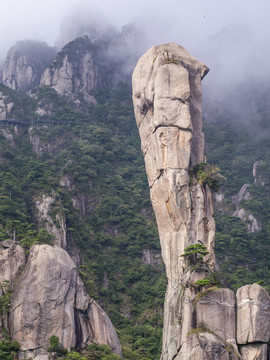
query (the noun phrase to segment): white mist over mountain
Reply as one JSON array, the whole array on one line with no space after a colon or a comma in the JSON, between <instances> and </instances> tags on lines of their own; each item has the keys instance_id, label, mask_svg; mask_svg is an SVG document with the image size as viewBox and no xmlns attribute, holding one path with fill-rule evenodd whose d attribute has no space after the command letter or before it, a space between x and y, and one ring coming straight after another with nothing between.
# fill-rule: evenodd
<instances>
[{"instance_id":1,"label":"white mist over mountain","mask_svg":"<svg viewBox=\"0 0 270 360\"><path fill-rule=\"evenodd\" d=\"M82 1L72 0L48 0L44 2L32 0L5 0L1 5L0 42L0 63L5 57L8 49L18 40L31 39L47 41L49 45L60 47L77 36L85 33L94 39L102 38L117 39L114 49L116 55L120 56L124 53L127 58L127 68L130 72L140 55L153 45L169 42L176 42L183 46L194 56L203 62L210 68L210 72L203 82L206 92L215 99L224 97L233 87L238 86L247 81L257 82L270 77L270 66L269 62L270 48L269 36L270 30L270 24L268 17L270 10L270 2L266 0L218 0L192 0L188 2L181 0L121 0L86 0Z\"/></svg>"}]
</instances>

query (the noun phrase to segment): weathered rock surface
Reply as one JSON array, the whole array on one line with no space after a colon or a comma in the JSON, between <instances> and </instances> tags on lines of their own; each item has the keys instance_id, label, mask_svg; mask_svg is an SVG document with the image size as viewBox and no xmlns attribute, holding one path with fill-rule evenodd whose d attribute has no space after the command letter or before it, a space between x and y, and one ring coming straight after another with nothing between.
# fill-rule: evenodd
<instances>
[{"instance_id":1,"label":"weathered rock surface","mask_svg":"<svg viewBox=\"0 0 270 360\"><path fill-rule=\"evenodd\" d=\"M239 207L241 202L244 200L250 200L251 198L251 196L249 190L250 185L248 184L244 184L236 196L235 195L234 201L237 208Z\"/></svg>"},{"instance_id":2,"label":"weathered rock surface","mask_svg":"<svg viewBox=\"0 0 270 360\"><path fill-rule=\"evenodd\" d=\"M262 228L259 222L252 213L248 210L241 207L241 202L243 201L247 201L252 199L249 189L250 185L248 184L244 184L238 193L238 194L233 197L233 202L236 206L236 210L233 214L233 216L238 217L245 223L249 232L253 232L254 233L259 231L263 229ZM254 169L253 172L254 174Z\"/></svg>"},{"instance_id":3,"label":"weathered rock surface","mask_svg":"<svg viewBox=\"0 0 270 360\"><path fill-rule=\"evenodd\" d=\"M186 342L184 342L182 347L179 353L175 359L180 360L180 359L187 360L237 360L241 359L235 349L225 342L220 338L214 334L203 330L198 330L198 334L191 334L188 338Z\"/></svg>"},{"instance_id":4,"label":"weathered rock surface","mask_svg":"<svg viewBox=\"0 0 270 360\"><path fill-rule=\"evenodd\" d=\"M0 120L5 120L8 118L9 118L11 112L14 106L14 103L9 99L7 95L5 95L1 90L0 92Z\"/></svg>"},{"instance_id":5,"label":"weathered rock surface","mask_svg":"<svg viewBox=\"0 0 270 360\"><path fill-rule=\"evenodd\" d=\"M55 201L55 195L53 192L51 196L47 195L41 195L39 199L37 199L35 204L38 212L37 213L38 221L42 228L45 228L48 232L53 234L55 237L55 244L66 250L67 244L67 235L66 224L64 216L58 212L55 216L55 222L49 214L52 209L52 206ZM58 226L55 226L57 222Z\"/></svg>"},{"instance_id":6,"label":"weathered rock surface","mask_svg":"<svg viewBox=\"0 0 270 360\"><path fill-rule=\"evenodd\" d=\"M251 212L243 208L240 208L234 212L233 215L233 216L238 217L245 223L249 232L255 233L261 230L262 230L262 226L260 225L258 221L251 213Z\"/></svg>"},{"instance_id":7,"label":"weathered rock surface","mask_svg":"<svg viewBox=\"0 0 270 360\"><path fill-rule=\"evenodd\" d=\"M93 342L108 344L115 353L121 354L121 347L115 331L108 317L95 301L89 297L80 278L75 264L66 251L57 246L43 245L35 245L31 249L24 273L15 289L13 294L10 315L11 337L21 343L21 358L25 356L37 359L49 359L46 350L49 345L49 338L53 335L58 336L61 344L68 349L73 348L79 349Z\"/></svg>"},{"instance_id":8,"label":"weathered rock surface","mask_svg":"<svg viewBox=\"0 0 270 360\"><path fill-rule=\"evenodd\" d=\"M196 308L197 308L197 324L204 324L204 326L215 334L220 338L232 344L236 345L235 339L236 337L236 320L235 322L236 314L235 305L236 301L234 292L232 290L224 288L220 288L209 292L198 300Z\"/></svg>"},{"instance_id":9,"label":"weathered rock surface","mask_svg":"<svg viewBox=\"0 0 270 360\"><path fill-rule=\"evenodd\" d=\"M265 289L257 284L250 285L246 285L238 289L236 296L237 300L237 342L240 344L254 343L258 342L263 343L261 342L267 343L270 339L270 298Z\"/></svg>"},{"instance_id":10,"label":"weathered rock surface","mask_svg":"<svg viewBox=\"0 0 270 360\"><path fill-rule=\"evenodd\" d=\"M26 260L25 253L22 247L11 240L7 240L0 243L0 284L7 280L13 287L14 281L17 276L19 270L23 268L25 264Z\"/></svg>"},{"instance_id":11,"label":"weathered rock surface","mask_svg":"<svg viewBox=\"0 0 270 360\"><path fill-rule=\"evenodd\" d=\"M242 206L242 201L248 201L252 200L252 196L250 192L250 184L244 184L236 195L232 197L232 201L236 208L232 216L239 217L246 226L248 231L254 233L258 232L262 230L262 226L256 217L252 213L251 211L247 209ZM254 183L258 185L265 186L268 182L268 180L262 176L258 174L258 166L262 165L263 162L261 161L256 161L253 165L253 171Z\"/></svg>"},{"instance_id":12,"label":"weathered rock surface","mask_svg":"<svg viewBox=\"0 0 270 360\"><path fill-rule=\"evenodd\" d=\"M110 83L112 78L112 69L108 66L106 50L102 44L99 45L90 41L88 37L84 36L68 43L57 55L56 58L46 70L42 76L40 84L50 86L54 88L58 94L67 96L71 99L79 102L83 99L87 103L96 103L95 99L91 94L92 91L98 87L101 88L107 87Z\"/></svg>"},{"instance_id":13,"label":"weathered rock surface","mask_svg":"<svg viewBox=\"0 0 270 360\"><path fill-rule=\"evenodd\" d=\"M148 265L162 264L161 254L153 251L149 249L143 249L142 258L142 262Z\"/></svg>"},{"instance_id":14,"label":"weathered rock surface","mask_svg":"<svg viewBox=\"0 0 270 360\"><path fill-rule=\"evenodd\" d=\"M263 161L261 160L257 160L253 165L253 172L254 182L255 184L259 184L263 186L265 186L266 185L264 184L269 182L269 180L264 178L263 176L259 174L258 167L263 164Z\"/></svg>"},{"instance_id":15,"label":"weathered rock surface","mask_svg":"<svg viewBox=\"0 0 270 360\"><path fill-rule=\"evenodd\" d=\"M268 360L270 354L267 353L267 344L246 344L248 345L241 346L240 349L241 355L242 355L244 360Z\"/></svg>"},{"instance_id":16,"label":"weathered rock surface","mask_svg":"<svg viewBox=\"0 0 270 360\"><path fill-rule=\"evenodd\" d=\"M2 82L7 86L14 90L23 89L28 89L39 84L40 79L42 74L50 62L54 58L56 51L54 48L50 47L44 42L26 40L18 42L9 50L7 56L3 69Z\"/></svg>"},{"instance_id":17,"label":"weathered rock surface","mask_svg":"<svg viewBox=\"0 0 270 360\"><path fill-rule=\"evenodd\" d=\"M190 184L189 168L204 161L204 137L202 131L201 100L201 80L207 72L208 68L189 54L179 45L170 43L151 48L138 62L133 74L133 99L135 116L141 139L141 146L144 157L150 190L150 194L157 221L162 251L162 255L166 268L168 283L164 307L164 319L162 360L180 359L186 359L187 354L193 352L189 345L189 332L198 326L198 321L207 321L208 326L217 330L226 338L221 341L230 340L235 343L234 325L229 324L224 329L224 319L218 317L208 318L210 312L217 310L231 321L234 317L234 305L217 305L217 299L210 302L208 308L199 303L199 313L193 303L196 295L192 289L194 282L206 276L213 269L215 260L213 247L214 243L215 226L213 218L212 194L207 185ZM188 245L199 244L205 245L209 253L205 258L204 270L193 271L188 261L181 256ZM221 300L233 297L225 292L217 292L215 296ZM188 355L190 359L199 359L204 356L201 349L201 355Z\"/></svg>"}]
</instances>

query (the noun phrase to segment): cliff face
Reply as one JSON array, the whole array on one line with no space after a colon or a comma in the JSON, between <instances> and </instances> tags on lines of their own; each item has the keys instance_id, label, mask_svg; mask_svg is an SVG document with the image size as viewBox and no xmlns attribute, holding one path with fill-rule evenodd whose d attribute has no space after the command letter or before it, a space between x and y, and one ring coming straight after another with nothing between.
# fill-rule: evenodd
<instances>
[{"instance_id":1,"label":"cliff face","mask_svg":"<svg viewBox=\"0 0 270 360\"><path fill-rule=\"evenodd\" d=\"M40 78L46 67L52 60L55 55L56 51L55 49L50 47L45 43L37 41L20 41L15 44L8 52L6 60L4 64L2 78L2 83L14 90L28 89L39 84Z\"/></svg>"},{"instance_id":2,"label":"cliff face","mask_svg":"<svg viewBox=\"0 0 270 360\"><path fill-rule=\"evenodd\" d=\"M53 335L58 336L61 344L69 350L73 348L80 349L93 342L108 344L114 352L121 354L121 348L115 331L108 317L95 301L89 297L79 276L77 267L66 251L57 246L43 245L35 245L30 252L24 273L21 277L14 291L11 307L10 317L11 331L12 338L16 339L21 345L21 352L34 358L43 355L48 357L47 352L49 345L49 338Z\"/></svg>"},{"instance_id":3,"label":"cliff face","mask_svg":"<svg viewBox=\"0 0 270 360\"><path fill-rule=\"evenodd\" d=\"M112 70L107 61L106 44L100 43L99 44L93 43L85 36L70 42L58 53L55 59L47 69L42 76L40 84L50 86L54 88L58 94L68 96L70 99L79 101L83 99L88 103L96 103L95 98L90 94L94 89L107 87L111 83L112 77Z\"/></svg>"},{"instance_id":4,"label":"cliff face","mask_svg":"<svg viewBox=\"0 0 270 360\"><path fill-rule=\"evenodd\" d=\"M195 165L204 161L204 140L202 130L201 105L201 80L208 71L207 67L188 54L186 50L175 44L165 44L150 49L139 61L133 73L133 101L136 120L139 130L150 190L151 201L155 212L168 282L164 308L163 345L161 359L165 360L178 359L241 359L236 344L236 302L234 293L228 289L208 288L195 282L206 278L214 269L215 262L214 247L215 224L213 218L212 192L206 183L200 184L190 174ZM187 247L193 245L202 246L206 249L205 256L197 257L193 253L182 257ZM269 307L269 295L265 305Z\"/></svg>"},{"instance_id":5,"label":"cliff face","mask_svg":"<svg viewBox=\"0 0 270 360\"><path fill-rule=\"evenodd\" d=\"M54 335L58 337L61 345L69 350L73 348L79 351L94 342L108 345L114 353L122 354L121 346L115 330L110 320L104 311L88 294L79 273L81 259L72 237L67 235L68 230L65 215L60 210L51 213L56 202L55 192L52 187L51 191L33 190L30 194L33 219L37 229L53 235L54 240L44 244L36 244L25 251L22 239L14 227L10 232L8 237L14 240L1 241L0 248L0 290L1 304L5 300L5 305L0 308L0 341L6 330L12 340L17 340L20 344L19 359L48 360L52 358L48 350L50 337ZM39 138L35 135L28 119L23 112L23 107L18 94L2 84L0 88L0 120L5 120L1 125L1 138L5 138L15 153L22 132L32 145L32 150L40 156L44 153L53 154L62 147L56 141L52 141L52 149L49 142L43 147ZM35 85L37 78L25 78L24 69L17 66L16 71L11 77L17 79L14 89L24 89ZM10 60L14 64L17 60L16 56L21 56L15 49ZM4 159L1 152L1 174L5 173ZM16 120L28 128L24 131L15 124ZM10 190L6 200L12 202L14 193ZM83 68L83 76L87 77L87 69ZM32 65L36 59L27 59ZM6 128L8 118L12 125ZM74 72L79 72L79 68L74 68ZM9 82L7 86L14 87ZM36 75L41 73L39 68ZM67 186L68 179L63 185ZM77 204L80 209L82 204ZM100 76L93 73L92 76ZM73 78L74 84L77 79Z\"/></svg>"},{"instance_id":6,"label":"cliff face","mask_svg":"<svg viewBox=\"0 0 270 360\"><path fill-rule=\"evenodd\" d=\"M11 112L14 105L3 92L0 92L0 120L4 120L8 118Z\"/></svg>"},{"instance_id":7,"label":"cliff face","mask_svg":"<svg viewBox=\"0 0 270 360\"><path fill-rule=\"evenodd\" d=\"M10 315L1 314L0 330L4 327L9 330L11 337L20 343L20 359L30 358L48 360L49 356L48 351L50 337L54 335L58 337L61 344L69 350L73 348L79 350L94 342L109 345L114 352L121 355L121 346L114 328L110 320L106 314L94 300L90 298L79 275L78 268L68 253L59 246L43 245L33 245L27 258L22 247L10 241L1 242L0 254L1 274L1 284L7 283L13 290L10 309ZM8 290L1 285L1 295Z\"/></svg>"},{"instance_id":8,"label":"cliff face","mask_svg":"<svg viewBox=\"0 0 270 360\"><path fill-rule=\"evenodd\" d=\"M44 195L35 202L37 213L37 221L41 228L45 228L49 233L54 235L54 245L33 245L27 257L23 248L19 245L12 241L1 242L0 255L0 266L1 270L0 281L1 287L0 296L12 289L11 303L9 312L9 316L2 312L1 317L0 330L4 327L8 330L12 339L17 340L20 344L19 359L31 358L38 360L50 360L47 350L50 344L49 340L52 335L57 336L61 345L69 350L73 348L80 351L93 342L109 345L114 353L122 354L121 346L114 328L109 318L101 308L88 294L80 277L78 268L67 251L67 242L65 218L59 215L55 215L59 226L55 225L49 214L52 204L55 200L54 195L50 196ZM77 252L71 255L76 258Z\"/></svg>"}]
</instances>

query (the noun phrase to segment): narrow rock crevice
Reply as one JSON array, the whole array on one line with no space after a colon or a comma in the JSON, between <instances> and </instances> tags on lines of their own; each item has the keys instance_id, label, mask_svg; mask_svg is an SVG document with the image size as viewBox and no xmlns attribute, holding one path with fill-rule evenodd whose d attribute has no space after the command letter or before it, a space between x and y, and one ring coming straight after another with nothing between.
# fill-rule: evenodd
<instances>
[{"instance_id":1,"label":"narrow rock crevice","mask_svg":"<svg viewBox=\"0 0 270 360\"><path fill-rule=\"evenodd\" d=\"M156 126L152 132L153 134L160 128L176 128L182 131L190 132L192 135L192 129L188 128L184 128L175 124L160 124Z\"/></svg>"}]
</instances>

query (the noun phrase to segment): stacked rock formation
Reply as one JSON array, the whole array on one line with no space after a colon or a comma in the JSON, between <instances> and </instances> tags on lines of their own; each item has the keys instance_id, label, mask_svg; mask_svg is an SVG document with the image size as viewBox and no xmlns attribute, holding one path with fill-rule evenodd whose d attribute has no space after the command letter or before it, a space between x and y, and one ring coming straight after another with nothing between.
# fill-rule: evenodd
<instances>
[{"instance_id":1,"label":"stacked rock formation","mask_svg":"<svg viewBox=\"0 0 270 360\"><path fill-rule=\"evenodd\" d=\"M232 290L215 287L207 288L195 282L203 279L214 270L215 262L214 247L215 225L213 217L212 191L207 184L199 184L190 174L195 165L204 162L204 137L202 131L201 98L202 98L201 81L208 71L207 67L193 57L183 48L176 44L170 43L152 48L140 58L133 74L133 101L136 120L138 126L148 179L152 204L155 212L159 233L163 258L166 268L168 283L164 307L164 319L162 360L183 359L187 360L214 359L241 359L236 342L236 300ZM205 249L205 256L182 256L189 245Z\"/></svg>"},{"instance_id":2,"label":"stacked rock formation","mask_svg":"<svg viewBox=\"0 0 270 360\"><path fill-rule=\"evenodd\" d=\"M237 342L244 360L256 359L263 360L270 358L270 349L267 349L270 337L270 300L269 296L265 290L257 284L247 285L240 288L236 293L237 303Z\"/></svg>"}]
</instances>

